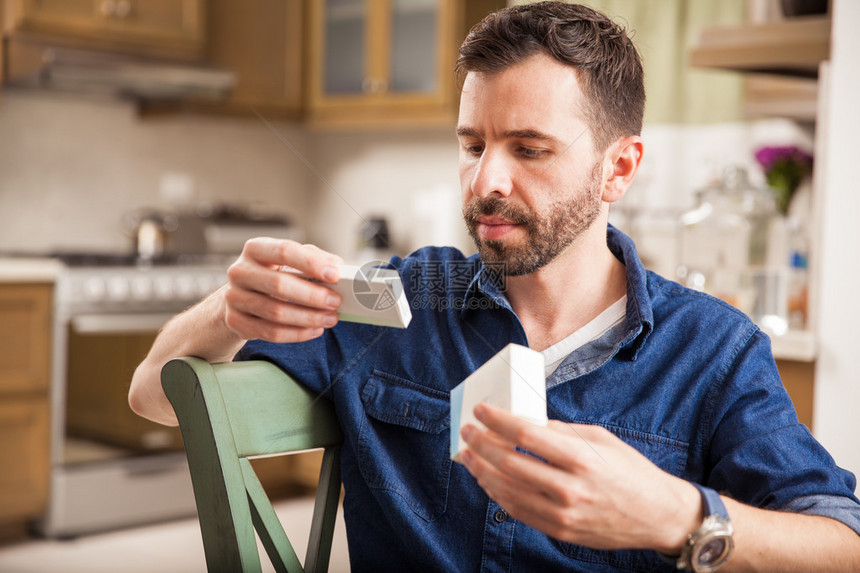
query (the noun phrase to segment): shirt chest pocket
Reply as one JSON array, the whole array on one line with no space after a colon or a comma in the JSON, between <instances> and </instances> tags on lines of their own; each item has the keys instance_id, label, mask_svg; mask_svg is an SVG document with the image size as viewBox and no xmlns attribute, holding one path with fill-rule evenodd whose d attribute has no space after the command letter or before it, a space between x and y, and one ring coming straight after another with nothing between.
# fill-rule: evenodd
<instances>
[{"instance_id":1,"label":"shirt chest pocket","mask_svg":"<svg viewBox=\"0 0 860 573\"><path fill-rule=\"evenodd\" d=\"M359 466L366 483L381 497L388 497L388 503L406 504L413 512L426 521L438 519L446 510L451 462L448 454L449 444L448 430L449 426L450 398L448 393L418 385L408 380L375 370L361 391L361 398L365 412L359 435Z\"/></svg>"}]
</instances>

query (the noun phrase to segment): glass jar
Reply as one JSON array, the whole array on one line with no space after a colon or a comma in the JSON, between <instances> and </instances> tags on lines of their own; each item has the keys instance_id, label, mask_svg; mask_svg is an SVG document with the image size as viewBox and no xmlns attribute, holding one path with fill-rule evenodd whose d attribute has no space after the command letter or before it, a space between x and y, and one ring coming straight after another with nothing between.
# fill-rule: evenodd
<instances>
[{"instance_id":1,"label":"glass jar","mask_svg":"<svg viewBox=\"0 0 860 573\"><path fill-rule=\"evenodd\" d=\"M777 210L775 196L769 189L752 186L744 169L730 166L724 170L720 178L697 194L697 206L681 216L679 228L678 278L686 286L716 296L742 310L762 327L774 334L783 334L787 329L787 286L788 280L786 224Z\"/></svg>"}]
</instances>

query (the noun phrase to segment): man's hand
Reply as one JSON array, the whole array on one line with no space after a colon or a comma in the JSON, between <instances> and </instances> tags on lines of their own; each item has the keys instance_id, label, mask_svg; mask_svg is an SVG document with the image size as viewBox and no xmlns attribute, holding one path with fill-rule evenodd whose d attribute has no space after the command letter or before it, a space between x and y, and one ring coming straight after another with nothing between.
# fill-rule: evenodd
<instances>
[{"instance_id":1,"label":"man's hand","mask_svg":"<svg viewBox=\"0 0 860 573\"><path fill-rule=\"evenodd\" d=\"M129 406L141 416L166 425L177 425L174 412L161 387L160 375L163 365L172 358L183 356L196 356L211 362L230 361L248 339L262 339L275 342L296 342L312 339L337 322L336 310L341 302L339 295L321 284L316 284L291 273L280 272L280 267L286 265L297 269L305 275L323 282L335 282L339 279L337 265L342 262L340 258L310 245L302 245L293 241L261 238L248 241L240 257L228 270L228 283L196 305L171 319L159 333L148 355L135 371L129 393Z\"/></svg>"},{"instance_id":2,"label":"man's hand","mask_svg":"<svg viewBox=\"0 0 860 573\"><path fill-rule=\"evenodd\" d=\"M488 495L515 518L557 539L594 548L612 549L631 548L650 548L669 554L678 554L687 535L699 527L702 521L702 497L692 485L663 471L640 453L602 427L550 421L548 426L542 427L485 404L475 407L475 417L487 426L486 432L470 425L463 428L462 435L470 448L463 455L464 464ZM517 451L516 445L542 459Z\"/></svg>"},{"instance_id":3,"label":"man's hand","mask_svg":"<svg viewBox=\"0 0 860 573\"><path fill-rule=\"evenodd\" d=\"M323 282L334 283L340 278L337 266L343 260L312 245L303 245L293 241L259 238L247 242L240 257L228 270L229 283L225 293L225 324L243 339L262 339L274 342L296 342L312 339L322 334L324 328L334 326L337 321L336 310L342 301L338 294L322 285L311 282L291 273L279 272L281 266L293 267L305 275Z\"/></svg>"}]
</instances>

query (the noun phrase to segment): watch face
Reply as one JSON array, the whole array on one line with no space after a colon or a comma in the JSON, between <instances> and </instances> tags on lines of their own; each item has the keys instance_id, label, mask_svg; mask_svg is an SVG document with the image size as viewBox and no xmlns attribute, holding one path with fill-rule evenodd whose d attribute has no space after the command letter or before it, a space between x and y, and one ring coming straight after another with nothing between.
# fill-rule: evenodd
<instances>
[{"instance_id":1,"label":"watch face","mask_svg":"<svg viewBox=\"0 0 860 573\"><path fill-rule=\"evenodd\" d=\"M728 541L724 538L716 538L709 541L701 547L697 557L697 564L704 566L712 566L720 562L723 556L727 551Z\"/></svg>"},{"instance_id":2,"label":"watch face","mask_svg":"<svg viewBox=\"0 0 860 573\"><path fill-rule=\"evenodd\" d=\"M732 541L729 533L725 532L713 532L705 536L694 546L691 562L694 571L702 573L707 573L716 571L726 562L732 549Z\"/></svg>"}]
</instances>

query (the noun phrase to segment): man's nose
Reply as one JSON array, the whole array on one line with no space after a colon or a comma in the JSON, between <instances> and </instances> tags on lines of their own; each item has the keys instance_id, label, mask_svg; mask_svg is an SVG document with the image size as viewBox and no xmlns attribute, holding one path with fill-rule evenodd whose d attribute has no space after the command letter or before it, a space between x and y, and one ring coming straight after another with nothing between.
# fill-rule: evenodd
<instances>
[{"instance_id":1,"label":"man's nose","mask_svg":"<svg viewBox=\"0 0 860 573\"><path fill-rule=\"evenodd\" d=\"M493 196L500 197L506 197L510 195L513 187L511 161L502 150L485 149L478 161L471 183L471 191L474 196L484 198Z\"/></svg>"}]
</instances>

